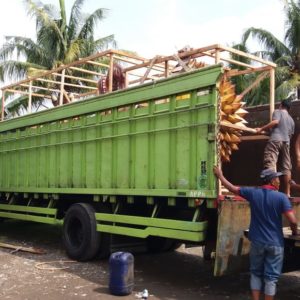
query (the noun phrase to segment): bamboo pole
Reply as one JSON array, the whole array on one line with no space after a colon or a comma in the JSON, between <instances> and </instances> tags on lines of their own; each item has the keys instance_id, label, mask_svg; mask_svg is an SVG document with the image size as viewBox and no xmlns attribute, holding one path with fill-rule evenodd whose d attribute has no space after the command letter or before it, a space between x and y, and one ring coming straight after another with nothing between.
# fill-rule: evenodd
<instances>
[{"instance_id":1,"label":"bamboo pole","mask_svg":"<svg viewBox=\"0 0 300 300\"><path fill-rule=\"evenodd\" d=\"M4 119L4 115L5 109L4 111L5 105L5 96L6 90L2 90L2 100L1 115L1 121L5 120Z\"/></svg>"},{"instance_id":2,"label":"bamboo pole","mask_svg":"<svg viewBox=\"0 0 300 300\"><path fill-rule=\"evenodd\" d=\"M28 103L28 110L27 108L28 113L31 113L32 111L32 81L29 82L28 92L29 90Z\"/></svg>"},{"instance_id":3,"label":"bamboo pole","mask_svg":"<svg viewBox=\"0 0 300 300\"><path fill-rule=\"evenodd\" d=\"M63 93L69 104L71 101L66 91L64 90L63 89Z\"/></svg>"},{"instance_id":4,"label":"bamboo pole","mask_svg":"<svg viewBox=\"0 0 300 300\"><path fill-rule=\"evenodd\" d=\"M223 127L235 129L240 130L251 133L256 133L256 130L252 128L244 126L242 126L234 124L230 124L226 122L222 121L220 121L220 126Z\"/></svg>"},{"instance_id":5,"label":"bamboo pole","mask_svg":"<svg viewBox=\"0 0 300 300\"><path fill-rule=\"evenodd\" d=\"M53 89L44 87L41 86L41 87L33 85L32 84L31 88L34 89L44 90L54 92L58 92L61 90L57 89ZM21 84L20 86L28 88L31 86L27 84Z\"/></svg>"},{"instance_id":6,"label":"bamboo pole","mask_svg":"<svg viewBox=\"0 0 300 300\"><path fill-rule=\"evenodd\" d=\"M67 86L78 87L82 89L88 89L97 90L97 89L96 87L88 86L74 84L68 83L64 83L64 86Z\"/></svg>"},{"instance_id":7,"label":"bamboo pole","mask_svg":"<svg viewBox=\"0 0 300 300\"><path fill-rule=\"evenodd\" d=\"M51 75L55 72L59 72L65 69L85 63L86 61L94 59L100 57L105 56L111 53L112 51L113 50L108 50L103 52L94 54L79 61L76 61L66 65L63 65L55 69L50 70L29 78L27 79L21 80L23 81L18 82L18 84L29 82L31 80L33 81L41 77L41 76L45 77L49 75ZM15 83L4 87L1 89L5 89L10 88L15 86L16 85Z\"/></svg>"},{"instance_id":8,"label":"bamboo pole","mask_svg":"<svg viewBox=\"0 0 300 300\"><path fill-rule=\"evenodd\" d=\"M219 48L226 51L239 55L245 57L250 58L250 59L272 67L276 67L276 64L272 62L268 61L265 60L251 54L243 52L239 50L232 48L224 46L220 46L219 44Z\"/></svg>"},{"instance_id":9,"label":"bamboo pole","mask_svg":"<svg viewBox=\"0 0 300 300\"><path fill-rule=\"evenodd\" d=\"M141 61L137 62L132 61L132 60L124 58L125 57L120 57L115 55L114 58L118 60L130 63L134 65L137 65L141 63ZM159 64L156 64L153 68L154 70L162 72L164 69L164 67ZM145 62L149 62L149 60L144 59L142 62L144 63Z\"/></svg>"},{"instance_id":10,"label":"bamboo pole","mask_svg":"<svg viewBox=\"0 0 300 300\"><path fill-rule=\"evenodd\" d=\"M125 72L125 88L127 88L129 83L129 77L128 79L129 75L128 77L129 73L127 72Z\"/></svg>"},{"instance_id":11,"label":"bamboo pole","mask_svg":"<svg viewBox=\"0 0 300 300\"><path fill-rule=\"evenodd\" d=\"M65 74L65 78L75 79L76 80L83 81L91 83L95 83L95 84L99 81L90 79L79 77L68 75ZM53 73L54 76L58 76L61 77L61 74L57 73Z\"/></svg>"},{"instance_id":12,"label":"bamboo pole","mask_svg":"<svg viewBox=\"0 0 300 300\"><path fill-rule=\"evenodd\" d=\"M205 55L201 53L202 52L212 50L219 47L217 46L219 45L214 45L205 47L201 48L198 48L178 55L179 58L188 56L192 56L192 59L194 54L198 54L194 56L196 57L203 56ZM130 71L136 69L142 68L143 67L147 67L149 63L149 60L146 61L146 62L133 66L126 68L125 67L125 71ZM169 55L171 56L165 56L158 59L156 65L160 63L164 62L168 60L176 60L178 59L174 58L174 55ZM201 54L199 54L198 55L199 51Z\"/></svg>"},{"instance_id":13,"label":"bamboo pole","mask_svg":"<svg viewBox=\"0 0 300 300\"><path fill-rule=\"evenodd\" d=\"M29 92L18 90L10 89L6 89L7 92L9 92L25 95L29 95ZM51 99L51 96L43 94L33 93L32 92L32 96L39 97L41 97Z\"/></svg>"},{"instance_id":14,"label":"bamboo pole","mask_svg":"<svg viewBox=\"0 0 300 300\"><path fill-rule=\"evenodd\" d=\"M108 92L112 92L113 88L113 68L114 58L113 54L110 55L109 70L109 81Z\"/></svg>"},{"instance_id":15,"label":"bamboo pole","mask_svg":"<svg viewBox=\"0 0 300 300\"><path fill-rule=\"evenodd\" d=\"M275 69L273 68L271 69L270 70L270 122L272 119L272 115L274 111L275 107Z\"/></svg>"},{"instance_id":16,"label":"bamboo pole","mask_svg":"<svg viewBox=\"0 0 300 300\"><path fill-rule=\"evenodd\" d=\"M114 54L141 61L142 63L126 68L125 67L125 71L129 71L140 68L145 67L149 65L149 60L120 51L114 50L108 50L101 53L97 53L85 58L78 61L73 62L69 64L61 66L55 69L47 71L27 79L18 82L18 84L25 83L29 82L31 80L33 81L42 76L44 77L52 74L55 72L60 72L64 69L74 67L95 59L109 55ZM269 66L276 67L276 64L264 60L257 57L253 55L247 54L241 51L228 47L221 46L216 44L210 46L204 47L191 50L179 55L179 57L184 56L190 56L193 58L195 58L207 55L202 52L209 51L213 52L217 49L220 51L226 51L240 55ZM159 66L159 64L168 60L173 60L173 55L169 56L166 56L159 59L156 64L155 67ZM11 84L2 88L3 89L12 88L16 86L16 84ZM164 69L164 66L161 67Z\"/></svg>"},{"instance_id":17,"label":"bamboo pole","mask_svg":"<svg viewBox=\"0 0 300 300\"><path fill-rule=\"evenodd\" d=\"M140 78L140 82L142 85L147 78L150 72L156 61L159 57L160 56L155 56L151 61L145 73L141 79Z\"/></svg>"},{"instance_id":18,"label":"bamboo pole","mask_svg":"<svg viewBox=\"0 0 300 300\"><path fill-rule=\"evenodd\" d=\"M89 60L88 62L87 60L87 63L95 65L104 67L108 68L109 66L109 65L97 62Z\"/></svg>"},{"instance_id":19,"label":"bamboo pole","mask_svg":"<svg viewBox=\"0 0 300 300\"><path fill-rule=\"evenodd\" d=\"M215 56L215 62L216 64L220 63L220 53L219 49L216 49Z\"/></svg>"},{"instance_id":20,"label":"bamboo pole","mask_svg":"<svg viewBox=\"0 0 300 300\"><path fill-rule=\"evenodd\" d=\"M105 76L105 74L89 70L86 70L82 68L74 67L70 67L70 69L79 71L84 73L100 76Z\"/></svg>"},{"instance_id":21,"label":"bamboo pole","mask_svg":"<svg viewBox=\"0 0 300 300\"><path fill-rule=\"evenodd\" d=\"M220 61L224 61L241 66L242 66L252 69L250 70L254 70L255 69L253 65L251 65L241 62L232 59L226 58L224 58L220 56L220 52L218 51L212 53L208 52L203 52L205 55L210 57L215 58L215 62L216 64L220 62ZM219 57L216 56L216 54L217 52Z\"/></svg>"},{"instance_id":22,"label":"bamboo pole","mask_svg":"<svg viewBox=\"0 0 300 300\"><path fill-rule=\"evenodd\" d=\"M269 76L269 72L264 72L260 74L253 83L249 86L239 95L241 99L250 91L254 88L264 79L268 76Z\"/></svg>"},{"instance_id":23,"label":"bamboo pole","mask_svg":"<svg viewBox=\"0 0 300 300\"><path fill-rule=\"evenodd\" d=\"M250 70L249 69L247 70L234 70L234 69L227 71L228 77L232 77L236 76L243 75L255 72L268 71L272 68L268 66L266 66L264 67L254 68Z\"/></svg>"},{"instance_id":24,"label":"bamboo pole","mask_svg":"<svg viewBox=\"0 0 300 300\"><path fill-rule=\"evenodd\" d=\"M167 60L166 59L165 64L164 76L165 78L169 77L169 61Z\"/></svg>"},{"instance_id":25,"label":"bamboo pole","mask_svg":"<svg viewBox=\"0 0 300 300\"><path fill-rule=\"evenodd\" d=\"M60 85L60 92L59 105L62 105L63 103L63 97L64 85L64 81L65 69L63 69L62 72L61 80Z\"/></svg>"},{"instance_id":26,"label":"bamboo pole","mask_svg":"<svg viewBox=\"0 0 300 300\"><path fill-rule=\"evenodd\" d=\"M78 94L77 93L76 98L79 98L91 95L97 94L98 92L98 90L94 90L96 91L85 92L87 93Z\"/></svg>"}]
</instances>

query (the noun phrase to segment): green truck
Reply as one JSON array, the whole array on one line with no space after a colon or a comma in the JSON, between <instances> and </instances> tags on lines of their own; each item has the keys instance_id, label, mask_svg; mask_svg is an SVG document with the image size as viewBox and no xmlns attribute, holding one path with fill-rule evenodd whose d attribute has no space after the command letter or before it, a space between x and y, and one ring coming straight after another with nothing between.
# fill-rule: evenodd
<instances>
[{"instance_id":1,"label":"green truck","mask_svg":"<svg viewBox=\"0 0 300 300\"><path fill-rule=\"evenodd\" d=\"M236 262L247 253L249 243L242 235L249 223L249 209L244 201L231 201L231 196L222 191L212 172L214 165L220 164L220 83L230 70L221 63L221 52L230 49L215 45L206 48L193 49L176 57L183 69L187 66L182 58L197 59L208 53L215 63L172 75L170 61L173 57L157 57L153 60L145 61L130 57L126 59L136 63L125 67L128 88L101 95L90 85L77 101L13 118L5 118L5 96L13 92L27 95L30 109L32 98L42 93L42 97L50 99L46 92L53 91L53 87L36 88L37 83L56 74L60 75L57 89L61 104L68 93L68 86L76 86L75 63L3 88L2 121L0 125L0 219L15 219L42 223L63 225L63 241L68 256L79 261L108 256L115 236L125 236L143 239L148 251L166 251L174 249L181 243L205 246L206 258L215 257L215 275L226 274L229 260L234 256ZM115 61L122 54L113 50L76 62L82 66L93 59L97 60L104 55L115 55ZM128 84L132 70L142 68L146 70L140 77L141 84ZM274 66L269 64L252 67L273 74ZM165 76L158 75L156 81L151 73L156 70ZM229 201L221 201L217 197L222 196ZM111 84L113 75L107 75ZM66 70L73 70L72 76Z\"/></svg>"}]
</instances>

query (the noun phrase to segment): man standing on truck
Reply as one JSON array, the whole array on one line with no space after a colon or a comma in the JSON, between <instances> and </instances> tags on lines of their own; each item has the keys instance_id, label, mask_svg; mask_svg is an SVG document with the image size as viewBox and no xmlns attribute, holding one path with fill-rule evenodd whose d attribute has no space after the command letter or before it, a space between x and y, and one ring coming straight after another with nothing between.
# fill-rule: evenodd
<instances>
[{"instance_id":1,"label":"man standing on truck","mask_svg":"<svg viewBox=\"0 0 300 300\"><path fill-rule=\"evenodd\" d=\"M253 300L259 300L261 290L264 283L264 288L265 300L269 300L273 299L276 292L276 284L281 273L284 255L284 244L282 224L282 213L286 216L289 221L293 236L298 234L297 225L297 221L290 202L288 198L285 194L278 191L280 183L279 177L282 176L282 173L273 171L272 169L264 169L260 176L263 182L262 187L238 187L229 182L224 176L220 168L214 166L214 173L221 182L223 186L233 193L242 196L250 203L251 217L249 233L249 238L251 242L250 257L250 268L251 276L250 283Z\"/></svg>"},{"instance_id":2,"label":"man standing on truck","mask_svg":"<svg viewBox=\"0 0 300 300\"><path fill-rule=\"evenodd\" d=\"M277 161L278 163L278 171L283 173L283 192L290 196L290 187L289 182L291 178L291 171L292 167L290 155L290 139L294 132L295 124L292 118L289 113L290 107L290 102L286 99L281 101L279 108L274 111L272 117L272 121L260 128L256 129L257 133L270 129L270 137L268 142L265 148L263 164L265 169L273 169L275 172L277 169ZM280 154L280 160L278 160Z\"/></svg>"}]
</instances>

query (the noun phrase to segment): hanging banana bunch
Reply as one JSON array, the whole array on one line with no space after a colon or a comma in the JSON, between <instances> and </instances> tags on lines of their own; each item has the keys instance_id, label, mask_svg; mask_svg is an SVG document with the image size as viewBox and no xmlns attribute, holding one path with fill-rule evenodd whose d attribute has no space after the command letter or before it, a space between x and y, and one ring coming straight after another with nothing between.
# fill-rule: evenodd
<instances>
[{"instance_id":1,"label":"hanging banana bunch","mask_svg":"<svg viewBox=\"0 0 300 300\"><path fill-rule=\"evenodd\" d=\"M220 146L220 150L221 158L222 162L229 162L232 152L238 150L238 145L241 141L240 137L242 130L238 127L244 127L247 122L243 117L248 113L243 107L245 103L241 101L240 97L237 96L235 92L235 87L225 76L221 81L219 87L219 92L221 103L220 111L221 119L221 124L228 124L228 126L221 126L219 134ZM239 125L235 128L231 128L230 125Z\"/></svg>"}]
</instances>

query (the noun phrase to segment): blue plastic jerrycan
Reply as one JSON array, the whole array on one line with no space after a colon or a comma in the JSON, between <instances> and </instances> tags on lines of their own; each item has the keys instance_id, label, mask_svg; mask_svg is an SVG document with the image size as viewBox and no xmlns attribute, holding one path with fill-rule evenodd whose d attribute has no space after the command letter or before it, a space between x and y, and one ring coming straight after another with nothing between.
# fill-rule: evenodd
<instances>
[{"instance_id":1,"label":"blue plastic jerrycan","mask_svg":"<svg viewBox=\"0 0 300 300\"><path fill-rule=\"evenodd\" d=\"M134 284L134 258L132 254L127 252L116 252L112 253L109 259L109 289L111 294L116 295L126 295L130 294L133 290Z\"/></svg>"}]
</instances>

